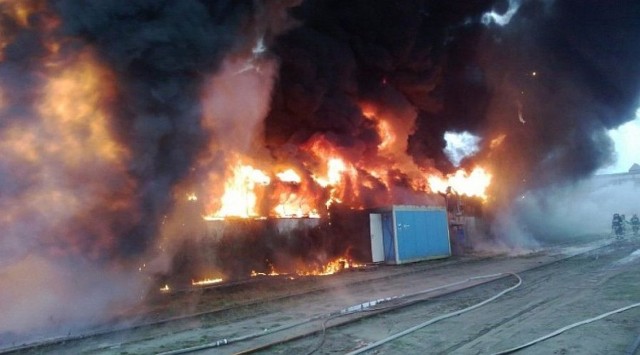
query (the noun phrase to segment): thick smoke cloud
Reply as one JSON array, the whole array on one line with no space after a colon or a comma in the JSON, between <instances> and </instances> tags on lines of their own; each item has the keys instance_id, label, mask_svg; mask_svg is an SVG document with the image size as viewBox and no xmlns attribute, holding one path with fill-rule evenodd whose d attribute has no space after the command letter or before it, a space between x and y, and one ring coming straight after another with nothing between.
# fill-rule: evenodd
<instances>
[{"instance_id":1,"label":"thick smoke cloud","mask_svg":"<svg viewBox=\"0 0 640 355\"><path fill-rule=\"evenodd\" d=\"M134 208L138 214L137 221L119 233L130 237L119 239L119 253L138 253L147 249L158 228L160 218L167 212L171 198L171 189L186 173L208 137L201 127L201 111L199 107L199 95L204 73L215 71L225 51L235 44L244 21L249 21L253 10L251 2L149 1L112 1L104 3L68 1L61 1L56 4L61 16L64 34L80 38L86 43L95 47L101 59L115 72L118 91L117 103L112 107L114 118L113 123L119 139L131 149L132 155L128 168L129 173L139 183L135 193L137 197Z\"/></svg>"},{"instance_id":2,"label":"thick smoke cloud","mask_svg":"<svg viewBox=\"0 0 640 355\"><path fill-rule=\"evenodd\" d=\"M591 0L454 1L438 0L376 1L309 0L304 2L119 0L109 1L0 1L0 208L0 290L0 305L0 341L37 325L47 328L95 318L87 310L107 311L115 300L126 303L138 298L148 279L135 272L157 245L167 215L182 215L201 221L199 213L182 209L173 199L195 184L198 191L213 191L203 180L224 176L225 140L256 146L263 163L309 168L300 162L309 159L309 145L323 144L340 149L340 155L351 161L375 161L371 166L388 168L393 186L388 187L369 174L362 185L348 188L361 193L359 203L375 205L386 191L391 197L384 203L410 203L415 196L406 176L436 169L447 172L454 168L443 152L445 131L468 131L483 138L479 154L462 161L461 165L486 164L494 174L491 206L505 207L524 191L583 178L611 159L612 145L605 131L634 117L640 91L640 3L630 0L610 2ZM386 139L369 116L387 119L401 139L383 148ZM486 12L506 13L513 2L520 5L505 24L482 20ZM55 306L73 296L97 301L83 303L79 314ZM248 122L258 131L226 136L223 128ZM51 296L34 307L19 300L37 292ZM27 282L22 280L32 269L50 276ZM111 285L123 285L127 294L110 295ZM107 275L99 286L91 276ZM183 219L166 223L181 229ZM220 91L232 81L234 90ZM258 96L242 101L242 93ZM298 22L293 28L288 15ZM30 320L16 325L15 319Z\"/></svg>"},{"instance_id":3,"label":"thick smoke cloud","mask_svg":"<svg viewBox=\"0 0 640 355\"><path fill-rule=\"evenodd\" d=\"M486 136L492 132L507 134L500 148L486 154L498 175L499 182L494 187L517 191L584 178L612 159L613 146L605 130L632 119L640 98L640 65L637 59L640 55L640 24L637 19L640 14L640 5L633 1L621 1L613 5L600 1L558 1L554 2L530 1L524 3L509 25L504 27L492 27L481 45L487 49L482 51L481 62L486 71L492 94L487 118L488 124L483 130Z\"/></svg>"},{"instance_id":4,"label":"thick smoke cloud","mask_svg":"<svg viewBox=\"0 0 640 355\"><path fill-rule=\"evenodd\" d=\"M173 188L191 171L196 159L211 139L210 132L201 127L200 95L204 81L217 71L228 52L249 52L259 36L267 45L277 33L285 28L286 8L292 2L281 2L271 5L256 1L207 2L203 1L127 1L91 2L27 0L0 2L0 151L0 204L4 209L0 221L0 269L0 344L28 338L31 330L43 335L53 332L72 332L86 324L101 322L141 299L150 280L146 271L164 216L172 210ZM59 304L78 305L70 309Z\"/></svg>"},{"instance_id":5,"label":"thick smoke cloud","mask_svg":"<svg viewBox=\"0 0 640 355\"><path fill-rule=\"evenodd\" d=\"M333 137L336 144L346 147L362 144L373 150L380 140L362 113L361 102L382 102L391 95L401 95L405 100L387 100L387 106L409 105L417 111L415 130L409 139L408 151L419 165L450 169L451 165L443 154L445 131L470 131L484 137L484 150L474 161L486 161L495 171L494 195L503 195L507 201L518 191L546 184L585 177L611 159L612 145L605 130L632 118L638 101L640 69L639 58L640 25L636 21L640 6L631 0L612 5L601 1L522 1L508 25L482 24L482 15L490 11L506 13L510 4L506 1L484 2L405 1L401 3L357 1L307 1L292 13L303 25L280 37L274 50L282 59L281 72L266 130L268 143L275 148L302 141L319 132ZM491 149L491 140L505 134L502 143Z\"/></svg>"},{"instance_id":6,"label":"thick smoke cloud","mask_svg":"<svg viewBox=\"0 0 640 355\"><path fill-rule=\"evenodd\" d=\"M331 136L335 144L347 148L359 145L365 145L364 153L375 150L381 139L362 112L362 103L378 104L388 110L415 110L418 120L404 124L415 125L415 133L410 137L408 149L417 162L442 167L451 167L441 150L445 145L443 134L446 129L473 127L484 117L483 110L486 106L487 90L481 69L474 65L474 55L478 49L474 44L482 31L479 19L491 2L462 3L418 1L392 2L340 1L307 1L293 12L303 25L278 38L274 51L281 57L281 73L270 114L267 119L267 142L277 148L288 142L296 144L319 132Z\"/></svg>"}]
</instances>

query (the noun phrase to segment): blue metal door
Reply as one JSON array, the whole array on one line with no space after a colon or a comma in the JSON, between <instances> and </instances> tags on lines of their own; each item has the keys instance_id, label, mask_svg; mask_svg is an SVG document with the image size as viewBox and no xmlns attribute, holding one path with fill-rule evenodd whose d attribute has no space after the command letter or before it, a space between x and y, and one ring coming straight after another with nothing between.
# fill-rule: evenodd
<instances>
[{"instance_id":1,"label":"blue metal door","mask_svg":"<svg viewBox=\"0 0 640 355\"><path fill-rule=\"evenodd\" d=\"M395 262L395 251L393 218L391 213L382 213L382 226L384 249L384 262Z\"/></svg>"},{"instance_id":2,"label":"blue metal door","mask_svg":"<svg viewBox=\"0 0 640 355\"><path fill-rule=\"evenodd\" d=\"M432 210L402 211L396 211L397 243L398 254L400 262L425 259L434 257L449 256L450 252L446 213L444 210Z\"/></svg>"}]
</instances>

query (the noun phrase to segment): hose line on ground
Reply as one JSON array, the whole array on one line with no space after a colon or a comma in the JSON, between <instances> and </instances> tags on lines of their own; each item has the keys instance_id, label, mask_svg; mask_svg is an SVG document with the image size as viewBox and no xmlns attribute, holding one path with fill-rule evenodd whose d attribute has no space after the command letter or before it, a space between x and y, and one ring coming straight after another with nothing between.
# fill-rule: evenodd
<instances>
[{"instance_id":1,"label":"hose line on ground","mask_svg":"<svg viewBox=\"0 0 640 355\"><path fill-rule=\"evenodd\" d=\"M578 322L568 325L548 334L522 345L498 352L492 355L496 355L509 354L520 350L553 337L573 328L590 323L594 322L614 314L623 312L630 309L635 308L640 306L640 303L636 303L631 305L624 307L599 315L595 317Z\"/></svg>"},{"instance_id":2,"label":"hose line on ground","mask_svg":"<svg viewBox=\"0 0 640 355\"><path fill-rule=\"evenodd\" d=\"M519 276L512 273L498 273L473 277L452 283L424 290L409 294L404 294L397 296L388 297L369 301L345 308L338 311L311 317L294 323L283 325L282 326L233 338L226 338L205 344L160 353L159 355L172 355L183 354L215 348L228 345L239 342L245 341L286 330L319 320L323 320L323 327L326 327L326 323L331 319L356 313L374 310L374 307L393 301L409 298L428 293L444 289L477 280L500 277L507 275L513 275L517 277L521 283ZM314 351L318 350L317 347Z\"/></svg>"},{"instance_id":3,"label":"hose line on ground","mask_svg":"<svg viewBox=\"0 0 640 355\"><path fill-rule=\"evenodd\" d=\"M516 277L518 281L517 284L504 290L496 295L479 303L463 309L442 315L395 334L349 353L346 355L356 355L371 350L384 344L399 338L432 324L445 319L450 318L469 311L473 310L493 301L507 293L512 291L519 287L522 283L520 276L514 273L502 273L498 274L477 277L471 278L465 281L470 281L476 279L510 275Z\"/></svg>"}]
</instances>

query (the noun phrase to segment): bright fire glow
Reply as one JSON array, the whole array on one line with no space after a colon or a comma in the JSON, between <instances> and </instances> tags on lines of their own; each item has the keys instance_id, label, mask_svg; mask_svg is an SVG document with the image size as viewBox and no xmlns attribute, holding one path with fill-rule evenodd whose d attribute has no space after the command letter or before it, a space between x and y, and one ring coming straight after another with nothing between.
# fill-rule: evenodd
<instances>
[{"instance_id":1,"label":"bright fire glow","mask_svg":"<svg viewBox=\"0 0 640 355\"><path fill-rule=\"evenodd\" d=\"M390 125L387 121L383 120L378 121L377 129L378 133L382 139L382 142L378 146L379 150L384 150L390 148L395 141L396 137Z\"/></svg>"},{"instance_id":2,"label":"bright fire glow","mask_svg":"<svg viewBox=\"0 0 640 355\"><path fill-rule=\"evenodd\" d=\"M258 217L257 205L258 199L255 190L258 185L266 186L270 184L270 178L263 171L256 169L249 165L244 165L239 163L234 166L231 177L225 183L225 189L224 194L221 199L221 207L216 213L206 216L205 219L209 220L213 220L226 217L238 217L243 218Z\"/></svg>"},{"instance_id":3,"label":"bright fire glow","mask_svg":"<svg viewBox=\"0 0 640 355\"><path fill-rule=\"evenodd\" d=\"M195 193L188 193L187 196L187 200L190 201L197 201L198 199Z\"/></svg>"},{"instance_id":4,"label":"bright fire glow","mask_svg":"<svg viewBox=\"0 0 640 355\"><path fill-rule=\"evenodd\" d=\"M294 273L299 276L324 276L333 274L347 269L363 267L363 265L355 263L352 261L344 257L340 257L332 261L331 261L326 264L319 267L311 267L307 269L297 269ZM252 271L250 275L251 277L264 276L274 276L287 275L287 273L283 273L276 271L272 265L270 265L270 271L267 273Z\"/></svg>"},{"instance_id":5,"label":"bright fire glow","mask_svg":"<svg viewBox=\"0 0 640 355\"><path fill-rule=\"evenodd\" d=\"M270 216L280 218L299 218L324 216L332 206L339 204L352 209L360 209L373 205L381 205L404 202L396 199L395 186L407 187L417 194L445 192L449 186L457 193L486 199L486 191L492 176L481 168L468 172L461 170L449 176L445 176L434 170L423 170L407 153L407 137L413 132L411 115L393 117L394 113L371 106L363 108L363 115L373 123L380 139L378 150L364 152L360 146L348 147L339 146L330 135L316 134L311 137L301 146L295 156L303 158L290 166L283 165L284 160L270 165L262 161L259 169L247 164L249 157L240 157L230 160L224 178L215 173L211 174L212 189L200 196L208 207L204 219L209 220L221 220L228 217L249 218L266 218Z\"/></svg>"},{"instance_id":6,"label":"bright fire glow","mask_svg":"<svg viewBox=\"0 0 640 355\"><path fill-rule=\"evenodd\" d=\"M303 181L302 177L292 169L288 169L276 174L279 184L274 184L274 188L272 196L277 203L271 212L276 216L282 218L295 218L310 217L315 218L319 217L315 204L316 198L314 192L310 190L308 181Z\"/></svg>"},{"instance_id":7,"label":"bright fire glow","mask_svg":"<svg viewBox=\"0 0 640 355\"><path fill-rule=\"evenodd\" d=\"M493 176L480 167L475 167L470 175L462 169L461 169L445 177L433 176L428 177L429 186L433 192L446 193L449 186L452 190L458 194L473 197L479 197L483 199L487 199L486 190L490 184L492 177Z\"/></svg>"},{"instance_id":8,"label":"bright fire glow","mask_svg":"<svg viewBox=\"0 0 640 355\"><path fill-rule=\"evenodd\" d=\"M281 181L287 183L293 183L300 184L302 180L300 176L292 169L289 169L282 172L276 174L277 178Z\"/></svg>"},{"instance_id":9,"label":"bright fire glow","mask_svg":"<svg viewBox=\"0 0 640 355\"><path fill-rule=\"evenodd\" d=\"M299 218L306 217L315 218L319 218L320 216L316 209L315 209L307 203L305 198L294 193L289 194L281 194L281 203L276 206L273 210L276 216L280 217Z\"/></svg>"},{"instance_id":10,"label":"bright fire glow","mask_svg":"<svg viewBox=\"0 0 640 355\"><path fill-rule=\"evenodd\" d=\"M322 266L321 268L312 270L297 270L296 273L301 276L322 276L334 274L337 272L347 269L360 267L363 265L356 264L344 257L340 257Z\"/></svg>"},{"instance_id":11,"label":"bright fire glow","mask_svg":"<svg viewBox=\"0 0 640 355\"><path fill-rule=\"evenodd\" d=\"M381 151L393 150L394 146L398 137L392 126L389 121L379 116L374 107L370 105L363 104L362 111L363 115L367 118L375 123L375 127L378 134L381 139L381 143L378 145L378 149Z\"/></svg>"},{"instance_id":12,"label":"bright fire glow","mask_svg":"<svg viewBox=\"0 0 640 355\"><path fill-rule=\"evenodd\" d=\"M345 164L343 160L338 158L330 158L327 162L327 173L326 177L322 177L314 176L314 180L322 187L333 186L337 185L342 179L342 175L347 169Z\"/></svg>"},{"instance_id":13,"label":"bright fire glow","mask_svg":"<svg viewBox=\"0 0 640 355\"><path fill-rule=\"evenodd\" d=\"M219 283L223 281L223 279L221 278L205 278L205 279L197 281L192 280L192 285L195 286L204 286Z\"/></svg>"},{"instance_id":14,"label":"bright fire glow","mask_svg":"<svg viewBox=\"0 0 640 355\"><path fill-rule=\"evenodd\" d=\"M168 284L165 284L161 289L160 287L160 291L163 292L170 292L171 290Z\"/></svg>"},{"instance_id":15,"label":"bright fire glow","mask_svg":"<svg viewBox=\"0 0 640 355\"><path fill-rule=\"evenodd\" d=\"M257 272L254 270L251 271L251 277L264 276L277 276L281 275L274 269L273 265L269 264L270 270L268 273Z\"/></svg>"}]
</instances>

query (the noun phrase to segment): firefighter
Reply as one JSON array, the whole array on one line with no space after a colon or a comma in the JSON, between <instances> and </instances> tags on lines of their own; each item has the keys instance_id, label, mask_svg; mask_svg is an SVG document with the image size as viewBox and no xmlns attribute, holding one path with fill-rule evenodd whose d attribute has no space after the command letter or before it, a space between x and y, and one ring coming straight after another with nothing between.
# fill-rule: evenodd
<instances>
[{"instance_id":1,"label":"firefighter","mask_svg":"<svg viewBox=\"0 0 640 355\"><path fill-rule=\"evenodd\" d=\"M637 214L634 214L630 220L630 222L634 236L638 234L638 232L640 229L640 219Z\"/></svg>"},{"instance_id":2,"label":"firefighter","mask_svg":"<svg viewBox=\"0 0 640 355\"><path fill-rule=\"evenodd\" d=\"M616 212L613 216L612 223L612 229L615 235L616 235L616 239L622 239L623 231L623 221L621 216L617 213Z\"/></svg>"}]
</instances>

